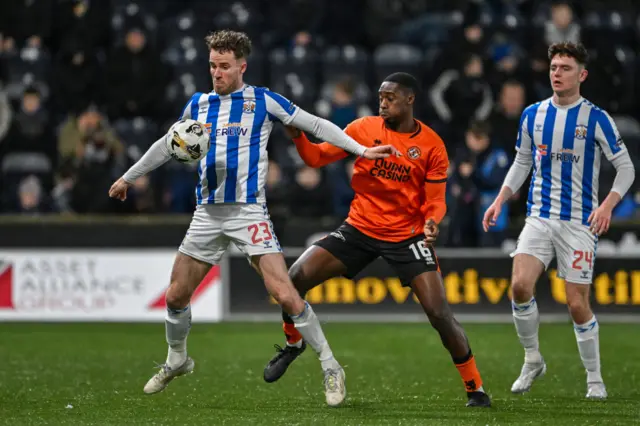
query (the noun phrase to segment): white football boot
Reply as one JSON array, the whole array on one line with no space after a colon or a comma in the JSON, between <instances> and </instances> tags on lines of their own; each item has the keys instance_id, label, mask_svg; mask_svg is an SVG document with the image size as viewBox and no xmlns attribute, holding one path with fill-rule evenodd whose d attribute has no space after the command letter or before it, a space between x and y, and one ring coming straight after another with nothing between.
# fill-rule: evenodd
<instances>
[{"instance_id":1,"label":"white football boot","mask_svg":"<svg viewBox=\"0 0 640 426\"><path fill-rule=\"evenodd\" d=\"M524 363L520 375L513 384L511 390L512 393L521 394L529 391L534 381L538 378L544 376L547 368L543 358L540 363Z\"/></svg>"},{"instance_id":2,"label":"white football boot","mask_svg":"<svg viewBox=\"0 0 640 426\"><path fill-rule=\"evenodd\" d=\"M601 400L606 399L608 395L604 383L600 382L593 382L587 384L587 391L586 398L591 399L599 399Z\"/></svg>"},{"instance_id":3,"label":"white football boot","mask_svg":"<svg viewBox=\"0 0 640 426\"><path fill-rule=\"evenodd\" d=\"M346 396L346 391L345 380L346 376L343 369L339 368L340 369L330 369L324 370L324 382L326 401L329 406L336 407L340 405L344 400Z\"/></svg>"},{"instance_id":4,"label":"white football boot","mask_svg":"<svg viewBox=\"0 0 640 426\"><path fill-rule=\"evenodd\" d=\"M143 389L145 394L154 394L160 392L166 388L167 386L173 379L186 374L192 373L194 369L195 364L192 358L188 357L184 363L180 367L173 369L165 364L161 365L159 372L154 375L146 384Z\"/></svg>"}]
</instances>

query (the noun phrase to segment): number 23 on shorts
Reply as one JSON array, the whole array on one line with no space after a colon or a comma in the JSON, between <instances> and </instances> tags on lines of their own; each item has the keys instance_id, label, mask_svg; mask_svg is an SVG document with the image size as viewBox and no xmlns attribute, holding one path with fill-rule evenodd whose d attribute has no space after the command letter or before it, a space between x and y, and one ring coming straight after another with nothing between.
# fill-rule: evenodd
<instances>
[{"instance_id":1,"label":"number 23 on shorts","mask_svg":"<svg viewBox=\"0 0 640 426\"><path fill-rule=\"evenodd\" d=\"M251 236L251 241L253 245L258 244L262 242L268 241L274 239L268 222L261 222L259 223L251 225L247 228Z\"/></svg>"},{"instance_id":2,"label":"number 23 on shorts","mask_svg":"<svg viewBox=\"0 0 640 426\"><path fill-rule=\"evenodd\" d=\"M583 270L582 264L588 266L588 270L593 270L593 252L585 251L575 250L573 254L574 259L572 265L572 269L577 270Z\"/></svg>"}]
</instances>

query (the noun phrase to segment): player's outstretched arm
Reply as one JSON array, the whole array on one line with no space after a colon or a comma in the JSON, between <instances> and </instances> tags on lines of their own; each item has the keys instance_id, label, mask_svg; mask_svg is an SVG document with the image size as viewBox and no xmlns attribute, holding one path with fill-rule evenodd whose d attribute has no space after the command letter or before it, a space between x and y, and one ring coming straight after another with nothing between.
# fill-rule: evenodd
<instances>
[{"instance_id":1,"label":"player's outstretched arm","mask_svg":"<svg viewBox=\"0 0 640 426\"><path fill-rule=\"evenodd\" d=\"M171 158L165 140L168 135L164 135L163 137L156 141L138 161L120 178L112 185L109 191L109 196L123 201L126 199L126 194L129 187L140 177L150 172L164 164Z\"/></svg>"},{"instance_id":2,"label":"player's outstretched arm","mask_svg":"<svg viewBox=\"0 0 640 426\"><path fill-rule=\"evenodd\" d=\"M334 123L311 114L301 109L300 109L289 124L314 135L314 136L348 152L368 159L386 158L392 155L401 155L399 151L390 145L386 145L368 148L360 144L344 132Z\"/></svg>"},{"instance_id":3,"label":"player's outstretched arm","mask_svg":"<svg viewBox=\"0 0 640 426\"><path fill-rule=\"evenodd\" d=\"M319 168L340 160L347 157L348 153L342 149L325 142L317 144L311 142L301 130L292 126L286 126L286 133L293 141L300 156L307 166L315 168Z\"/></svg>"}]
</instances>

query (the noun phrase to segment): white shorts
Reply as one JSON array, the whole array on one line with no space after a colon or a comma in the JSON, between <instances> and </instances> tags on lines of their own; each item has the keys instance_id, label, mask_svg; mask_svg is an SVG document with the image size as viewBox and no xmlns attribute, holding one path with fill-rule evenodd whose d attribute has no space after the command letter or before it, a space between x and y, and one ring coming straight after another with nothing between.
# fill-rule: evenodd
<instances>
[{"instance_id":1,"label":"white shorts","mask_svg":"<svg viewBox=\"0 0 640 426\"><path fill-rule=\"evenodd\" d=\"M546 269L555 255L557 261L558 271L557 276L571 283L591 284L597 244L597 238L586 226L566 221L543 219L536 217L527 217L524 227L519 237L516 249L511 255L512 258L517 254L528 254L534 256L544 263Z\"/></svg>"},{"instance_id":2,"label":"white shorts","mask_svg":"<svg viewBox=\"0 0 640 426\"><path fill-rule=\"evenodd\" d=\"M197 205L189 228L178 250L186 255L213 265L218 264L221 258L232 241L248 258L252 256L270 253L278 253L282 251L276 236L265 204L213 204L209 205Z\"/></svg>"}]
</instances>

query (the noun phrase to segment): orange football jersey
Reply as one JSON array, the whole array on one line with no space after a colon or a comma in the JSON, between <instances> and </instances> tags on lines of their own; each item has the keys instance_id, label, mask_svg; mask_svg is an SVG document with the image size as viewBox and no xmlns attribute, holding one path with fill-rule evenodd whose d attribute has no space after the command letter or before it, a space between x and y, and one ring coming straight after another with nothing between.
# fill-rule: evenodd
<instances>
[{"instance_id":1,"label":"orange football jersey","mask_svg":"<svg viewBox=\"0 0 640 426\"><path fill-rule=\"evenodd\" d=\"M392 156L386 159L370 160L360 157L354 162L354 172L351 184L355 194L347 220L350 224L371 237L387 241L400 241L422 234L425 218L421 210L425 203L425 182L439 183L446 181L449 162L444 142L435 132L423 123L417 120L418 129L413 133L400 133L386 128L383 118L371 116L358 119L347 126L344 132L366 147L373 147L377 145L392 145L402 153L402 157Z\"/></svg>"}]
</instances>

